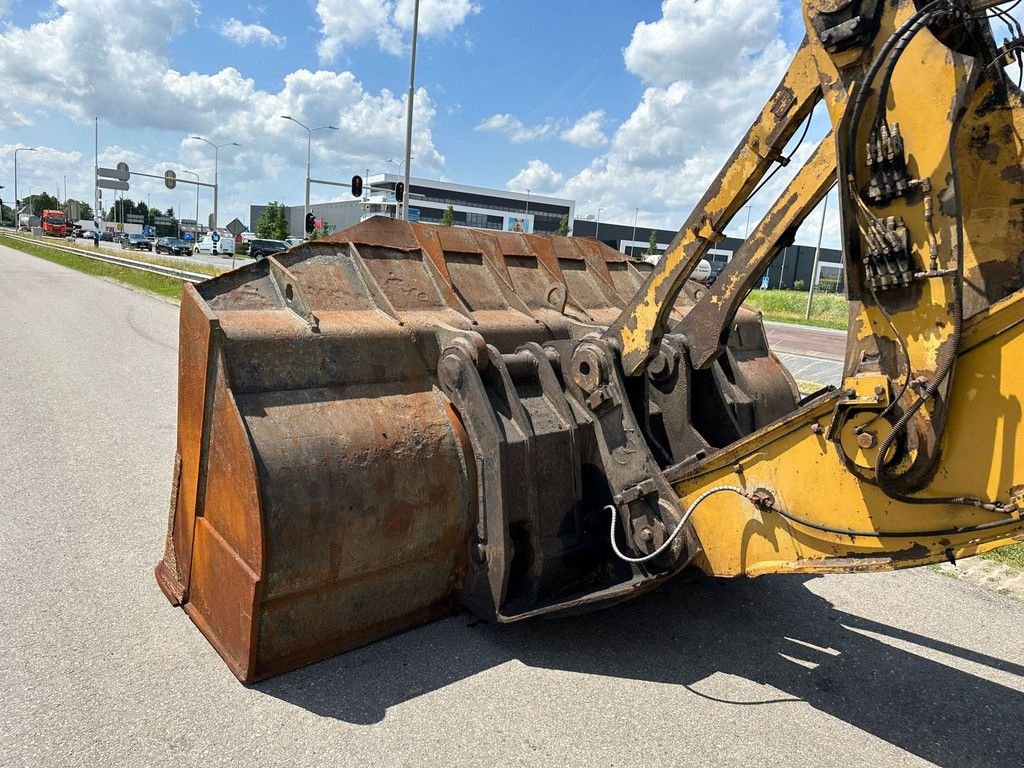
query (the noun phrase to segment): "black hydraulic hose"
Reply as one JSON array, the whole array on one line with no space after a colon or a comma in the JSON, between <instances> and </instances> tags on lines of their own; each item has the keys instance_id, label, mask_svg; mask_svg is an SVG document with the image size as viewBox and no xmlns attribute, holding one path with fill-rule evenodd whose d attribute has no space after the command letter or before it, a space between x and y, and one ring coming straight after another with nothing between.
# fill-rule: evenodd
<instances>
[{"instance_id":1,"label":"black hydraulic hose","mask_svg":"<svg viewBox=\"0 0 1024 768\"><path fill-rule=\"evenodd\" d=\"M894 531L860 531L837 528L813 522L772 506L770 510L790 522L801 526L831 534L846 536L853 538L916 538L940 536L952 536L967 533L973 533L1024 525L1024 518L1017 518L1009 520L999 520L972 526L935 530L898 532ZM927 500L928 503L942 503L942 499Z\"/></svg>"}]
</instances>

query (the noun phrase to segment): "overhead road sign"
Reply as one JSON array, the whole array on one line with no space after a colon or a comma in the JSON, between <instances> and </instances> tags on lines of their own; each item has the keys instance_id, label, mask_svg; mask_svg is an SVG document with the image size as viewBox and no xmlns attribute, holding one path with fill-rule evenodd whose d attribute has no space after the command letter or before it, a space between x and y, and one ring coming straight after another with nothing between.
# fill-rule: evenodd
<instances>
[{"instance_id":1,"label":"overhead road sign","mask_svg":"<svg viewBox=\"0 0 1024 768\"><path fill-rule=\"evenodd\" d=\"M115 169L105 168L97 168L97 176L101 178L111 178L126 182L130 179L130 173L129 166L123 162L118 164Z\"/></svg>"},{"instance_id":2,"label":"overhead road sign","mask_svg":"<svg viewBox=\"0 0 1024 768\"><path fill-rule=\"evenodd\" d=\"M102 178L97 180L97 186L100 188L125 191L129 190L129 185L127 181L123 181L111 179Z\"/></svg>"},{"instance_id":3,"label":"overhead road sign","mask_svg":"<svg viewBox=\"0 0 1024 768\"><path fill-rule=\"evenodd\" d=\"M173 190L175 187L177 182L176 179L176 173L172 170L167 170L164 175L164 182L167 189Z\"/></svg>"}]
</instances>

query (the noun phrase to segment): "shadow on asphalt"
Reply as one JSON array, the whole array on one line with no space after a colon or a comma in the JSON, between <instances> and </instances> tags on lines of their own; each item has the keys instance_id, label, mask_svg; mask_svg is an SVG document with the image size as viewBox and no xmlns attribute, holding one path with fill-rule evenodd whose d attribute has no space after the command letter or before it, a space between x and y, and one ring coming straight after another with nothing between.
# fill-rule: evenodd
<instances>
[{"instance_id":1,"label":"shadow on asphalt","mask_svg":"<svg viewBox=\"0 0 1024 768\"><path fill-rule=\"evenodd\" d=\"M766 700L731 702L738 707L792 707L798 700L938 765L1021 765L1021 717L1024 712L1024 694L894 647L863 632L927 647L966 661L1024 676L1024 667L842 612L806 588L810 577L768 577L757 580L718 581L686 573L661 590L630 603L589 615L503 626L478 623L465 616L437 623L260 684L255 689L320 715L357 724L380 723L389 708L507 662L516 660L528 666L684 686L702 697L700 682L719 672L776 688Z\"/></svg>"}]
</instances>

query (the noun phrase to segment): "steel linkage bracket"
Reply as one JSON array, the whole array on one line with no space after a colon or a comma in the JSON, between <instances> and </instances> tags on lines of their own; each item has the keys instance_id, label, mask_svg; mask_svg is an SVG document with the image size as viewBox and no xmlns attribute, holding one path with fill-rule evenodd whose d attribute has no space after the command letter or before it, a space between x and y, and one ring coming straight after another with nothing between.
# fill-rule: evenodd
<instances>
[{"instance_id":1,"label":"steel linkage bracket","mask_svg":"<svg viewBox=\"0 0 1024 768\"><path fill-rule=\"evenodd\" d=\"M669 550L649 565L630 564L615 557L609 539L610 520L605 506L615 503L626 529L617 533L620 548L643 557L665 542L683 515L679 503L651 453L631 410L621 379L600 341L527 344L508 355L488 344L481 348L468 338L454 338L444 349L438 365L438 381L468 435L476 470L475 528L468 545L468 570L461 589L462 602L480 617L506 622L621 600L658 584L691 561L701 550L691 529L683 530Z\"/></svg>"},{"instance_id":2,"label":"steel linkage bracket","mask_svg":"<svg viewBox=\"0 0 1024 768\"><path fill-rule=\"evenodd\" d=\"M672 487L664 477L634 413L615 353L608 341L593 337L580 344L568 360L563 354L563 374L568 391L589 414L595 425L597 448L610 492L625 527L624 534L629 547L638 557L650 554L663 545L682 518L684 511ZM664 569L680 567L691 561L700 551L700 545L691 526L678 536L670 549L654 562L655 567Z\"/></svg>"}]
</instances>

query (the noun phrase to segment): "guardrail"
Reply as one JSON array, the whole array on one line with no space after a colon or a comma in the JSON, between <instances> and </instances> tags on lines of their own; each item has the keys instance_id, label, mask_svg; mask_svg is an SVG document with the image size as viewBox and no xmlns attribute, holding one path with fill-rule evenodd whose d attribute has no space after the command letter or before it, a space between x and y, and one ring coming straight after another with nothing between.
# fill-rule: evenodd
<instances>
[{"instance_id":1,"label":"guardrail","mask_svg":"<svg viewBox=\"0 0 1024 768\"><path fill-rule=\"evenodd\" d=\"M191 272L180 269L120 257L112 254L65 245L49 239L43 241L39 239L22 235L17 233L0 230L0 234L29 243L40 244L52 248L99 261L137 270L144 271L193 283L199 283L213 278L215 276Z\"/></svg>"}]
</instances>

